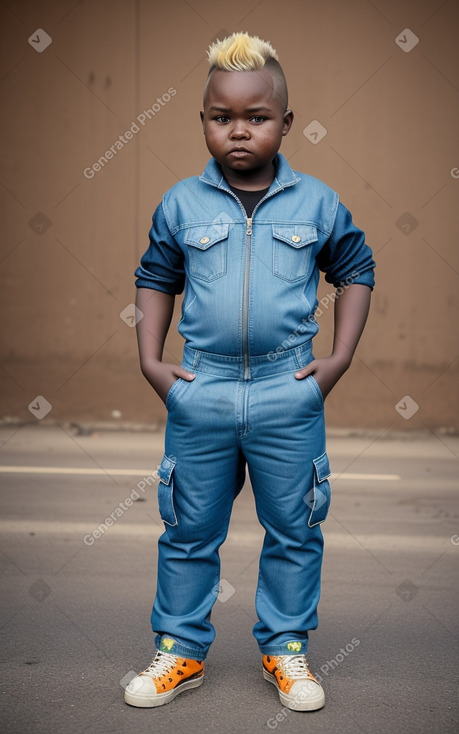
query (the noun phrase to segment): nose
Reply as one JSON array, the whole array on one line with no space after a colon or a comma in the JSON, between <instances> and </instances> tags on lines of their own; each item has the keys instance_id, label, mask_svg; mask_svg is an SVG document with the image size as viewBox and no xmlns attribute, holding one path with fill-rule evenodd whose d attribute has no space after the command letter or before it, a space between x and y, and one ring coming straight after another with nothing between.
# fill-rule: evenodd
<instances>
[{"instance_id":1,"label":"nose","mask_svg":"<svg viewBox=\"0 0 459 734\"><path fill-rule=\"evenodd\" d=\"M244 121L236 121L233 126L231 132L231 138L237 140L243 139L247 139L250 137L249 132L246 125Z\"/></svg>"}]
</instances>

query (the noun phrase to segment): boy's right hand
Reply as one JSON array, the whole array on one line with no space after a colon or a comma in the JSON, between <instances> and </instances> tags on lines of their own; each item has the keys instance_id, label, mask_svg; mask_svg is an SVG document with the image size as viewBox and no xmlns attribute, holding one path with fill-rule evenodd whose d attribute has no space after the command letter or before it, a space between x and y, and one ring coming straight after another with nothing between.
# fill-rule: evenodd
<instances>
[{"instance_id":1,"label":"boy's right hand","mask_svg":"<svg viewBox=\"0 0 459 734\"><path fill-rule=\"evenodd\" d=\"M174 382L179 378L192 382L196 375L188 371L182 367L174 364L161 362L156 360L142 365L142 373L159 396L164 403L166 403L167 395Z\"/></svg>"}]
</instances>

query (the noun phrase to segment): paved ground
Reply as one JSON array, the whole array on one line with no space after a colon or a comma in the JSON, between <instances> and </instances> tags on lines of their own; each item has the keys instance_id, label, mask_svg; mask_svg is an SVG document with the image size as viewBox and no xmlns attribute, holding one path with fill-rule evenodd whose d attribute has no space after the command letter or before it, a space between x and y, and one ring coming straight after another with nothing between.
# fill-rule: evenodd
<instances>
[{"instance_id":1,"label":"paved ground","mask_svg":"<svg viewBox=\"0 0 459 734\"><path fill-rule=\"evenodd\" d=\"M311 634L310 667L322 677L328 702L322 711L308 714L283 710L273 686L262 680L259 654L251 633L255 618L253 602L261 538L248 483L236 501L229 536L222 552L222 593L212 613L218 635L207 660L205 683L196 691L189 691L161 709L134 709L124 704L122 685L152 657L153 641L148 619L155 588L156 540L161 531L154 488L138 485L161 461L162 433L103 432L83 435L74 428L39 425L1 427L1 532L2 607L1 616L2 704L0 723L2 732L90 733L247 732L255 734L276 730L282 734L310 730L316 734L410 732L457 732L457 561L459 556L458 437L392 438L384 435L363 437L329 436L328 447L334 472L332 508L324 528L326 543L319 629ZM93 532L112 514L104 532Z\"/></svg>"}]
</instances>

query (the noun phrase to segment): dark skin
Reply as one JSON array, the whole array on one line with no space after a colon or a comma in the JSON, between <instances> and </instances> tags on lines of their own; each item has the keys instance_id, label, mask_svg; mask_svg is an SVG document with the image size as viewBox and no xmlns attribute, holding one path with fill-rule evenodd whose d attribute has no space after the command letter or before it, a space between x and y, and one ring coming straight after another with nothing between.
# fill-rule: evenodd
<instances>
[{"instance_id":1,"label":"dark skin","mask_svg":"<svg viewBox=\"0 0 459 734\"><path fill-rule=\"evenodd\" d=\"M220 165L229 184L243 190L260 190L271 185L275 174L274 158L280 147L282 137L288 134L293 121L293 111L282 109L271 73L265 68L259 71L244 72L213 70L207 86L201 119L208 149ZM359 284L350 284L336 297L334 311L334 338L331 356L314 360L294 375L297 380L313 375L325 398L350 365L368 315L371 293L370 287ZM136 304L145 316L137 323L137 333L141 371L162 400L166 402L167 392L178 377L190 381L196 376L180 366L162 361L164 344L173 313L175 297L153 289L137 288Z\"/></svg>"}]
</instances>

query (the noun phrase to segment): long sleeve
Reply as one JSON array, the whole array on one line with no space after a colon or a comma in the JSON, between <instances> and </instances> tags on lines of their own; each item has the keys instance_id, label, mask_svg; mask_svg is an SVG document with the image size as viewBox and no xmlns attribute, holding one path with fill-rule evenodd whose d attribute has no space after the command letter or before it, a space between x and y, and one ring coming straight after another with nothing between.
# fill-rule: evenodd
<instances>
[{"instance_id":1,"label":"long sleeve","mask_svg":"<svg viewBox=\"0 0 459 734\"><path fill-rule=\"evenodd\" d=\"M145 288L150 288L174 295L180 294L184 289L185 275L182 250L172 236L166 221L162 202L157 208L153 216L152 226L149 233L150 244L147 250L141 258L140 265L135 272L136 279L135 286Z\"/></svg>"},{"instance_id":2,"label":"long sleeve","mask_svg":"<svg viewBox=\"0 0 459 734\"><path fill-rule=\"evenodd\" d=\"M340 203L338 207L333 230L327 242L317 256L316 260L319 267L325 274L325 280L337 287L342 284L354 283L368 285L372 290L375 284L374 275L375 264L370 247L365 242L365 233L354 225L349 210Z\"/></svg>"}]
</instances>

